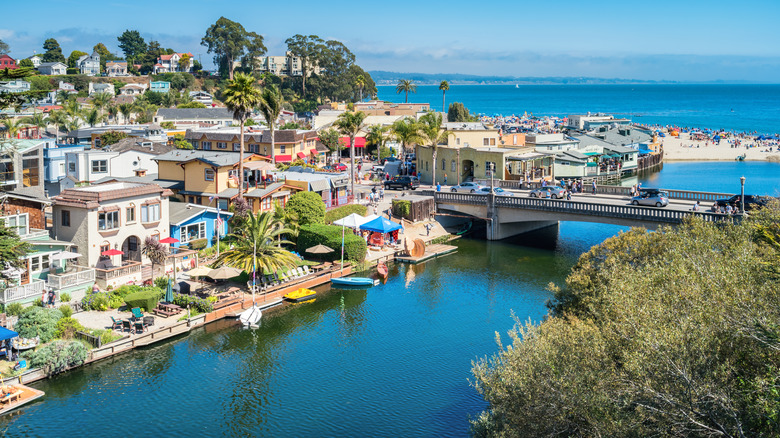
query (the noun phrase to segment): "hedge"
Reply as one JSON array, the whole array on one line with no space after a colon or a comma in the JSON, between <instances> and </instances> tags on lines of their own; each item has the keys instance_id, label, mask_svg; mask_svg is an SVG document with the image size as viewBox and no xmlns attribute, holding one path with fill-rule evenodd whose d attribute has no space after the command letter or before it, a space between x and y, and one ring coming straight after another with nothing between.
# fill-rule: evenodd
<instances>
[{"instance_id":1,"label":"hedge","mask_svg":"<svg viewBox=\"0 0 780 438\"><path fill-rule=\"evenodd\" d=\"M18 322L14 325L14 330L19 333L19 337L28 338L39 337L41 342L45 343L56 337L57 323L63 316L59 310L32 306L25 309L19 317Z\"/></svg>"},{"instance_id":2,"label":"hedge","mask_svg":"<svg viewBox=\"0 0 780 438\"><path fill-rule=\"evenodd\" d=\"M392 202L392 209L393 215L407 219L410 219L411 207L411 202L407 200L393 199Z\"/></svg>"},{"instance_id":3,"label":"hedge","mask_svg":"<svg viewBox=\"0 0 780 438\"><path fill-rule=\"evenodd\" d=\"M124 297L125 302L130 309L138 307L142 308L147 312L155 308L163 293L159 288L153 287L151 288L147 288L143 291L131 293Z\"/></svg>"},{"instance_id":4,"label":"hedge","mask_svg":"<svg viewBox=\"0 0 780 438\"><path fill-rule=\"evenodd\" d=\"M208 313L214 311L213 303L206 299L188 295L180 294L174 294L174 298L173 303L181 307L186 309L189 304L191 308L203 313Z\"/></svg>"},{"instance_id":5,"label":"hedge","mask_svg":"<svg viewBox=\"0 0 780 438\"><path fill-rule=\"evenodd\" d=\"M285 207L285 209L296 214L300 225L313 224L323 224L325 215L325 205L320 195L315 192L302 191L291 196Z\"/></svg>"},{"instance_id":6,"label":"hedge","mask_svg":"<svg viewBox=\"0 0 780 438\"><path fill-rule=\"evenodd\" d=\"M331 261L340 260L341 256L342 226L328 225L312 224L301 226L299 233L297 243L298 253L305 254L305 249L320 244L327 246L334 249L333 253L321 254L307 254L307 257L315 258L324 261ZM361 262L365 260L367 248L365 240L358 236L353 234L351 230L347 229L344 235L344 259Z\"/></svg>"},{"instance_id":7,"label":"hedge","mask_svg":"<svg viewBox=\"0 0 780 438\"><path fill-rule=\"evenodd\" d=\"M351 204L336 208L326 212L325 217L325 224L331 224L335 221L343 218L355 213L361 216L365 216L367 212L367 208L365 205L355 204Z\"/></svg>"}]
</instances>

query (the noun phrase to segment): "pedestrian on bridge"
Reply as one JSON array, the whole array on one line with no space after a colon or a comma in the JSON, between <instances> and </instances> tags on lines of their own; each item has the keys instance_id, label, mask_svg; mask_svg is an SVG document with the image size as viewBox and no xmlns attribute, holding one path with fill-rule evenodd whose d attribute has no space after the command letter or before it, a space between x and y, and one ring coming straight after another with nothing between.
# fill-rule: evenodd
<instances>
[{"instance_id":1,"label":"pedestrian on bridge","mask_svg":"<svg viewBox=\"0 0 780 438\"><path fill-rule=\"evenodd\" d=\"M595 195L597 190L597 186L595 180L592 183L592 194Z\"/></svg>"}]
</instances>

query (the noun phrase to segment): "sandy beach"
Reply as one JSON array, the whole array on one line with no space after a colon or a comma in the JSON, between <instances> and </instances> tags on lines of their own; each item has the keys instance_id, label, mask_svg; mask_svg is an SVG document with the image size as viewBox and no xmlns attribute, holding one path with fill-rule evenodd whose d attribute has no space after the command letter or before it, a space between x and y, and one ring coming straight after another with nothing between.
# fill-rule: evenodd
<instances>
[{"instance_id":1,"label":"sandy beach","mask_svg":"<svg viewBox=\"0 0 780 438\"><path fill-rule=\"evenodd\" d=\"M679 138L668 136L661 139L663 144L665 161L703 161L707 160L732 161L745 153L745 161L773 161L780 162L780 153L777 141L759 141L751 139L740 139L742 143L739 147L733 147L733 139L723 139L717 144L710 140L702 141L692 140L689 133L681 133ZM767 151L771 146L771 152Z\"/></svg>"}]
</instances>

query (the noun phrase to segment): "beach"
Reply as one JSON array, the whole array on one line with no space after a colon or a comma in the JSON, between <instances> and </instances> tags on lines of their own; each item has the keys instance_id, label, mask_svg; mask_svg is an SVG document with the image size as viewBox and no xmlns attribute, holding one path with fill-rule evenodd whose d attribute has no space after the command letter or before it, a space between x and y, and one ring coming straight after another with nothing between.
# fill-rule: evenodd
<instances>
[{"instance_id":1,"label":"beach","mask_svg":"<svg viewBox=\"0 0 780 438\"><path fill-rule=\"evenodd\" d=\"M741 138L741 144L737 147L733 146L733 139L723 139L717 143L710 140L693 140L690 133L680 133L679 137L668 136L661 138L663 146L665 161L704 161L708 160L719 161L734 161L738 156L745 155L745 161L773 161L780 162L780 151L778 151L778 142L774 140L770 141L761 141L748 138Z\"/></svg>"}]
</instances>

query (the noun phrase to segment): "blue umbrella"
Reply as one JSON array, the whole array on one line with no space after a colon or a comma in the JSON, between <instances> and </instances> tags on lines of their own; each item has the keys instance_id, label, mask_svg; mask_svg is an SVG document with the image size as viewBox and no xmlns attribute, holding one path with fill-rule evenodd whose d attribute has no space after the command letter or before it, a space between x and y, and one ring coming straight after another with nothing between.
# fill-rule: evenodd
<instances>
[{"instance_id":1,"label":"blue umbrella","mask_svg":"<svg viewBox=\"0 0 780 438\"><path fill-rule=\"evenodd\" d=\"M173 303L173 300L172 281L169 277L168 280L165 297L165 301L169 303Z\"/></svg>"},{"instance_id":2,"label":"blue umbrella","mask_svg":"<svg viewBox=\"0 0 780 438\"><path fill-rule=\"evenodd\" d=\"M388 233L402 228L402 226L398 224L388 220L383 217L379 217L360 226L360 229L375 232L384 233Z\"/></svg>"}]
</instances>

